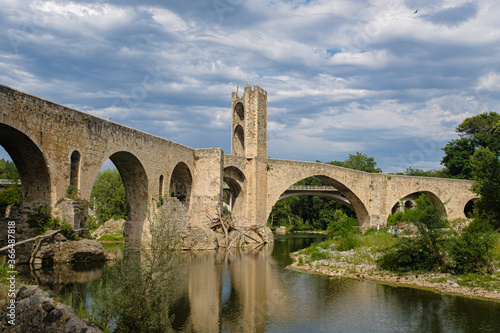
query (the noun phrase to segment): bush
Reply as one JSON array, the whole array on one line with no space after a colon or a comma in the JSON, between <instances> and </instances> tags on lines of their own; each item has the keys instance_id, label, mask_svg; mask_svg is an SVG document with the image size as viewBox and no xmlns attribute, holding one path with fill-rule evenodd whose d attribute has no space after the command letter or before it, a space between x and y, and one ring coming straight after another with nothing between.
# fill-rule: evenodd
<instances>
[{"instance_id":1,"label":"bush","mask_svg":"<svg viewBox=\"0 0 500 333\"><path fill-rule=\"evenodd\" d=\"M22 188L18 185L12 185L7 189L3 191L0 191L0 211L1 217L5 216L5 211L8 206L16 206L21 204L22 203L23 195Z\"/></svg>"},{"instance_id":2,"label":"bush","mask_svg":"<svg viewBox=\"0 0 500 333\"><path fill-rule=\"evenodd\" d=\"M340 241L340 242L337 249L340 251L347 251L355 248L360 246L361 242L360 241L359 236L356 235L351 233L347 233L347 234L341 236Z\"/></svg>"},{"instance_id":3,"label":"bush","mask_svg":"<svg viewBox=\"0 0 500 333\"><path fill-rule=\"evenodd\" d=\"M32 210L34 211L29 215L27 222L30 228L34 228L37 235L43 234L46 231L51 229L53 230L58 229L60 225L60 221L56 218L52 218L52 209L47 206L40 206Z\"/></svg>"},{"instance_id":4,"label":"bush","mask_svg":"<svg viewBox=\"0 0 500 333\"><path fill-rule=\"evenodd\" d=\"M69 185L67 188L66 193L66 197L71 199L75 201L79 201L80 199L80 193L77 187L73 186L74 185Z\"/></svg>"},{"instance_id":5,"label":"bush","mask_svg":"<svg viewBox=\"0 0 500 333\"><path fill-rule=\"evenodd\" d=\"M429 271L433 270L440 271L445 263L444 259L447 241L441 228L449 226L447 222L441 219L442 212L442 208L439 203L432 202L424 193L416 201L417 207L413 210L409 210L399 215L408 218L408 222L412 222L417 227L418 231L416 238L403 238L392 248L386 251L383 257L377 261L380 268L397 271L407 271L418 270Z\"/></svg>"},{"instance_id":6,"label":"bush","mask_svg":"<svg viewBox=\"0 0 500 333\"><path fill-rule=\"evenodd\" d=\"M476 219L467 227L463 231L457 239L453 243L450 249L450 253L454 263L454 269L457 274L476 273L486 274L487 273L492 273L494 269L491 259L491 252L495 244L493 229L487 220Z\"/></svg>"},{"instance_id":7,"label":"bush","mask_svg":"<svg viewBox=\"0 0 500 333\"><path fill-rule=\"evenodd\" d=\"M73 226L66 222L62 222L59 228L61 230L61 234L69 240L77 240L78 238L76 234L75 233Z\"/></svg>"}]
</instances>

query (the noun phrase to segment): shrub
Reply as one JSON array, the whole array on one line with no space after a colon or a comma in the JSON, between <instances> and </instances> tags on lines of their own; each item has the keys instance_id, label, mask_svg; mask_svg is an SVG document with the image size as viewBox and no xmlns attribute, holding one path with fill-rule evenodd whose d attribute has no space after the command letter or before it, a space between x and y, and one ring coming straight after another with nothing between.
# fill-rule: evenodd
<instances>
[{"instance_id":1,"label":"shrub","mask_svg":"<svg viewBox=\"0 0 500 333\"><path fill-rule=\"evenodd\" d=\"M340 242L337 249L340 251L347 251L355 248L360 246L361 242L360 241L359 236L356 235L351 233L347 233L347 234L341 236L340 241Z\"/></svg>"},{"instance_id":2,"label":"shrub","mask_svg":"<svg viewBox=\"0 0 500 333\"><path fill-rule=\"evenodd\" d=\"M16 205L20 205L22 201L23 197L22 188L18 185L12 185L7 189L3 191L0 191L0 211L1 217L5 216L5 211L8 206Z\"/></svg>"},{"instance_id":3,"label":"shrub","mask_svg":"<svg viewBox=\"0 0 500 333\"><path fill-rule=\"evenodd\" d=\"M392 248L386 251L383 257L377 261L381 268L398 271L404 271L421 270L428 271L433 270L440 271L445 263L444 257L447 241L441 228L448 226L448 222L441 220L442 208L439 203L432 202L424 193L416 200L417 207L413 210L409 210L399 215L408 218L408 222L412 222L418 229L417 237L413 238L403 238Z\"/></svg>"},{"instance_id":4,"label":"shrub","mask_svg":"<svg viewBox=\"0 0 500 333\"><path fill-rule=\"evenodd\" d=\"M75 233L73 226L66 222L62 222L59 228L61 230L61 234L69 240L77 240L78 238Z\"/></svg>"},{"instance_id":5,"label":"shrub","mask_svg":"<svg viewBox=\"0 0 500 333\"><path fill-rule=\"evenodd\" d=\"M30 228L34 228L37 235L43 234L47 230L51 229L56 230L60 225L60 221L56 218L52 218L52 209L47 206L40 206L35 208L29 216L27 222Z\"/></svg>"},{"instance_id":6,"label":"shrub","mask_svg":"<svg viewBox=\"0 0 500 333\"><path fill-rule=\"evenodd\" d=\"M79 201L80 199L80 193L77 187L73 186L74 185L69 185L67 188L66 193L66 197L71 199L75 201Z\"/></svg>"},{"instance_id":7,"label":"shrub","mask_svg":"<svg viewBox=\"0 0 500 333\"><path fill-rule=\"evenodd\" d=\"M484 274L493 272L493 265L491 259L491 252L495 245L495 241L493 229L487 220L476 219L467 227L463 231L451 246L450 251L451 256L454 262L454 269L457 274L476 273Z\"/></svg>"}]
</instances>

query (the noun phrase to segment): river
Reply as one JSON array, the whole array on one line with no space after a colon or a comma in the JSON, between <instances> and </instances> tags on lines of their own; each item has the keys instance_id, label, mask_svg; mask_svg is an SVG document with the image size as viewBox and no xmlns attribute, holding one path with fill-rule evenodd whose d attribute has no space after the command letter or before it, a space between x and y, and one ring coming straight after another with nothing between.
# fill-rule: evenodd
<instances>
[{"instance_id":1,"label":"river","mask_svg":"<svg viewBox=\"0 0 500 333\"><path fill-rule=\"evenodd\" d=\"M412 288L387 286L379 283L341 278L334 278L297 271L285 268L291 263L290 253L308 246L322 236L296 234L276 237L274 245L264 247L260 250L233 251L228 255L225 250L215 251L201 251L185 253L187 275L177 287L175 300L172 312L175 316L173 324L174 329L181 332L486 332L500 332L500 303L439 294ZM92 266L78 266L63 272L52 270L29 272L30 277L46 288L54 289L58 298L77 307L82 302L89 304L92 297L87 286L89 282L100 278L103 268Z\"/></svg>"}]
</instances>

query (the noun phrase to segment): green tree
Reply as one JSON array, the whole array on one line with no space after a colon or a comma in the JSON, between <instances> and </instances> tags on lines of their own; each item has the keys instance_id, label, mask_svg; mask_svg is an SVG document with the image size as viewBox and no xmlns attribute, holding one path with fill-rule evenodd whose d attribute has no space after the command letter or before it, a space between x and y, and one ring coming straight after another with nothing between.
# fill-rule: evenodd
<instances>
[{"instance_id":1,"label":"green tree","mask_svg":"<svg viewBox=\"0 0 500 333\"><path fill-rule=\"evenodd\" d=\"M410 166L402 173L405 175L411 176L428 177L442 177L440 178L446 177L446 169L436 169L424 171L424 170L418 168L414 168Z\"/></svg>"},{"instance_id":2,"label":"green tree","mask_svg":"<svg viewBox=\"0 0 500 333\"><path fill-rule=\"evenodd\" d=\"M456 127L456 131L464 135L472 137L477 134L486 134L491 132L494 127L496 123L500 121L500 116L495 112L489 111L476 116L465 119L461 124Z\"/></svg>"},{"instance_id":3,"label":"green tree","mask_svg":"<svg viewBox=\"0 0 500 333\"><path fill-rule=\"evenodd\" d=\"M460 138L449 142L443 149L445 153L441 163L446 167L448 176L453 178L472 179L473 175L470 164L470 160L475 151L481 147L488 148L498 156L500 153L500 115L494 112L487 112L473 117L467 118L455 129L459 133Z\"/></svg>"},{"instance_id":4,"label":"green tree","mask_svg":"<svg viewBox=\"0 0 500 333\"><path fill-rule=\"evenodd\" d=\"M127 206L125 190L121 177L117 169L107 169L98 173L91 194L90 207L93 207L98 221L101 224L114 217L117 218L126 218L127 214Z\"/></svg>"},{"instance_id":5,"label":"green tree","mask_svg":"<svg viewBox=\"0 0 500 333\"><path fill-rule=\"evenodd\" d=\"M472 172L470 164L470 159L474 152L476 147L474 142L471 138L463 137L458 139L450 141L443 149L445 153L441 163L447 168L449 176L453 178L468 179L472 179Z\"/></svg>"},{"instance_id":6,"label":"green tree","mask_svg":"<svg viewBox=\"0 0 500 333\"><path fill-rule=\"evenodd\" d=\"M440 204L436 202L432 202L424 193L416 201L416 209L409 215L407 220L415 225L418 230L417 236L413 238L401 238L394 248L388 250L378 262L379 266L384 269L404 272L417 270L430 271L440 271L443 267L447 242L442 228L447 226L446 222L442 220L442 208Z\"/></svg>"},{"instance_id":7,"label":"green tree","mask_svg":"<svg viewBox=\"0 0 500 333\"><path fill-rule=\"evenodd\" d=\"M169 311L173 301L173 296L184 277L184 258L178 249L180 237L176 223L171 218L175 213L165 205L151 206L148 217L149 225L145 230L147 234L139 252L128 252L125 259L106 269L103 273L103 278L93 283L91 288L94 313L91 319L102 329L109 329L113 324L116 332L168 332L172 331L171 323L173 318Z\"/></svg>"},{"instance_id":8,"label":"green tree","mask_svg":"<svg viewBox=\"0 0 500 333\"><path fill-rule=\"evenodd\" d=\"M0 159L0 179L7 179L16 182L19 180L19 175L17 169L12 161L9 161L4 159Z\"/></svg>"},{"instance_id":9,"label":"green tree","mask_svg":"<svg viewBox=\"0 0 500 333\"><path fill-rule=\"evenodd\" d=\"M477 273L485 274L494 272L494 267L491 260L491 251L495 243L494 234L491 226L489 222L481 218L476 218L469 226L465 228L458 238L456 238L451 246L450 251L451 256L454 262L454 269L456 274Z\"/></svg>"},{"instance_id":10,"label":"green tree","mask_svg":"<svg viewBox=\"0 0 500 333\"><path fill-rule=\"evenodd\" d=\"M344 161L336 161L326 162L329 164L343 167L357 170L366 172L375 173L380 172L376 165L375 159L359 152L355 154L349 154L349 157Z\"/></svg>"},{"instance_id":11,"label":"green tree","mask_svg":"<svg viewBox=\"0 0 500 333\"><path fill-rule=\"evenodd\" d=\"M479 148L474 154L471 160L471 166L475 177L475 181L471 189L482 197L476 202L477 214L479 218L484 219L489 221L495 229L500 229L500 162L496 154L492 152L487 148Z\"/></svg>"}]
</instances>

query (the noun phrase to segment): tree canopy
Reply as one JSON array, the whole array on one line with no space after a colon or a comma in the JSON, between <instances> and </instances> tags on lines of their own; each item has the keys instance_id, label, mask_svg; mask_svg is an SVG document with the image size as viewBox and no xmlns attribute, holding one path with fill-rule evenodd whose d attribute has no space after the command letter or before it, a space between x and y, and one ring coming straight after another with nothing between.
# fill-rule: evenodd
<instances>
[{"instance_id":1,"label":"tree canopy","mask_svg":"<svg viewBox=\"0 0 500 333\"><path fill-rule=\"evenodd\" d=\"M349 154L349 157L344 161L336 161L324 162L329 164L343 167L371 173L376 173L380 171L376 166L377 164L374 158L362 153L358 152L355 154Z\"/></svg>"},{"instance_id":2,"label":"tree canopy","mask_svg":"<svg viewBox=\"0 0 500 333\"><path fill-rule=\"evenodd\" d=\"M492 152L499 156L500 152L500 116L495 112L486 112L479 115L465 119L461 124L456 127L456 131L460 134L460 138L449 142L443 149L445 153L441 163L446 167L447 175L452 178L473 179L474 176L471 167L471 159L475 152L480 148L487 148Z\"/></svg>"},{"instance_id":3,"label":"tree canopy","mask_svg":"<svg viewBox=\"0 0 500 333\"><path fill-rule=\"evenodd\" d=\"M127 205L124 186L120 175L117 169L107 169L98 173L91 193L90 206L94 210L97 221L101 224L112 218L126 218L127 214Z\"/></svg>"}]
</instances>

